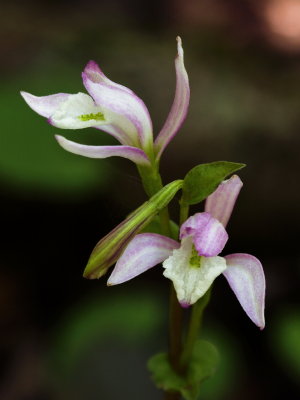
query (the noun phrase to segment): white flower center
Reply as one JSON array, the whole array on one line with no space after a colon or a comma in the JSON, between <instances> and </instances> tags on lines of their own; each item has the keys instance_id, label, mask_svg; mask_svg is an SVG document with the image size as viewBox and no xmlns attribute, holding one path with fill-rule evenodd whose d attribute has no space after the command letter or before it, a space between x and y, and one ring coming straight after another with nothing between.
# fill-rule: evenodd
<instances>
[{"instance_id":1,"label":"white flower center","mask_svg":"<svg viewBox=\"0 0 300 400\"><path fill-rule=\"evenodd\" d=\"M204 295L211 285L216 277L222 273L226 268L226 260L220 256L210 257L199 256L195 248L191 237L187 237L182 240L181 247L173 251L172 255L164 261L163 266L165 269L164 276L172 280L176 291L179 302L183 305L187 305L194 304L198 299Z\"/></svg>"}]
</instances>

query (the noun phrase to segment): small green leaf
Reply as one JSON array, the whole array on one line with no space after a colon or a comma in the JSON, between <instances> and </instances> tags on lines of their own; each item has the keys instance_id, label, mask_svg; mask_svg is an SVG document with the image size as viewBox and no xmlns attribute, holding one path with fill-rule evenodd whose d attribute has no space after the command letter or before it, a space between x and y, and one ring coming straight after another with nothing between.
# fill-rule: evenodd
<instances>
[{"instance_id":1,"label":"small green leaf","mask_svg":"<svg viewBox=\"0 0 300 400\"><path fill-rule=\"evenodd\" d=\"M172 368L166 353L161 353L154 356L148 361L148 368L157 387L165 391L180 392L185 400L195 400L198 398L200 389L200 384L215 373L219 360L218 352L215 346L208 342L203 340L198 340L195 345L191 361L186 374L182 376L175 372Z\"/></svg>"},{"instance_id":2,"label":"small green leaf","mask_svg":"<svg viewBox=\"0 0 300 400\"><path fill-rule=\"evenodd\" d=\"M110 266L114 264L120 256L131 239L145 227L159 211L166 207L178 191L182 188L183 180L177 180L170 183L164 187L141 206L132 213L121 223L114 229L97 243L89 259L83 275L87 278L92 279L99 278L105 274Z\"/></svg>"},{"instance_id":3,"label":"small green leaf","mask_svg":"<svg viewBox=\"0 0 300 400\"><path fill-rule=\"evenodd\" d=\"M190 205L199 203L212 193L223 180L229 175L246 166L245 164L229 162L225 161L218 161L211 163L205 164L201 164L195 167L188 172L184 179L183 190L182 202L185 204Z\"/></svg>"},{"instance_id":4,"label":"small green leaf","mask_svg":"<svg viewBox=\"0 0 300 400\"><path fill-rule=\"evenodd\" d=\"M165 391L170 391L181 392L182 388L186 385L185 378L178 375L172 368L169 362L168 355L165 353L160 353L153 356L148 362L148 368L152 374L152 378L154 381L157 387Z\"/></svg>"},{"instance_id":5,"label":"small green leaf","mask_svg":"<svg viewBox=\"0 0 300 400\"><path fill-rule=\"evenodd\" d=\"M218 351L215 346L211 343L207 341L203 340L198 340L195 344L193 352L192 359L189 366L188 373L188 380L193 384L199 384L204 380L212 376L216 371L217 367L219 363L219 355Z\"/></svg>"}]
</instances>

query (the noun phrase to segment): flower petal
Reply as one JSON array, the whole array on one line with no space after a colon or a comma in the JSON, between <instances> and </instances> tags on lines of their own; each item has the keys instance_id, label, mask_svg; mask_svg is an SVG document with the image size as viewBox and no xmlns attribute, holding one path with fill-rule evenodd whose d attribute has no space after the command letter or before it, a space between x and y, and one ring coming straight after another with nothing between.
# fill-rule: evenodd
<instances>
[{"instance_id":1,"label":"flower petal","mask_svg":"<svg viewBox=\"0 0 300 400\"><path fill-rule=\"evenodd\" d=\"M64 129L80 129L84 128L104 125L110 122L106 114L105 116L101 107L95 105L94 101L89 95L82 93L75 94L69 95L67 99L59 104L55 111L49 116L49 122L56 127Z\"/></svg>"},{"instance_id":2,"label":"flower petal","mask_svg":"<svg viewBox=\"0 0 300 400\"><path fill-rule=\"evenodd\" d=\"M119 127L131 137L131 144L139 145L147 151L151 148L153 143L152 130L152 124L149 113L145 105L141 99L129 89L125 88L121 85L116 84L108 79L94 62L89 62L86 67L82 75L84 85L97 104L111 111L112 124Z\"/></svg>"},{"instance_id":3,"label":"flower petal","mask_svg":"<svg viewBox=\"0 0 300 400\"><path fill-rule=\"evenodd\" d=\"M33 110L43 117L49 118L57 109L61 104L67 100L70 95L71 94L61 93L45 96L36 96L26 92L22 91L21 90L21 94L25 101L29 106Z\"/></svg>"},{"instance_id":4,"label":"flower petal","mask_svg":"<svg viewBox=\"0 0 300 400\"><path fill-rule=\"evenodd\" d=\"M134 95L134 92L130 89L122 85L116 83L107 78L96 62L92 60L90 60L87 64L84 70L84 73L88 75L93 82L100 83L105 83L113 87L115 87L123 90L128 92L129 93Z\"/></svg>"},{"instance_id":5,"label":"flower petal","mask_svg":"<svg viewBox=\"0 0 300 400\"><path fill-rule=\"evenodd\" d=\"M224 227L218 220L213 218L209 213L206 212L202 213L196 213L195 215L188 218L181 227L180 232L180 239L184 238L188 236L192 236L195 247L197 251L200 256L213 257L218 255L223 249L228 239L228 235Z\"/></svg>"},{"instance_id":6,"label":"flower petal","mask_svg":"<svg viewBox=\"0 0 300 400\"><path fill-rule=\"evenodd\" d=\"M230 217L235 204L236 200L243 185L242 181L237 175L233 175L230 179L223 181L218 187L211 195L207 197L205 204L205 211L210 213L212 216L218 220L226 227Z\"/></svg>"},{"instance_id":7,"label":"flower petal","mask_svg":"<svg viewBox=\"0 0 300 400\"><path fill-rule=\"evenodd\" d=\"M232 254L225 257L227 266L227 268L223 273L241 305L248 316L260 329L263 329L265 325L264 311L265 303L265 278L262 266L259 260L253 256L248 254Z\"/></svg>"},{"instance_id":8,"label":"flower petal","mask_svg":"<svg viewBox=\"0 0 300 400\"><path fill-rule=\"evenodd\" d=\"M72 153L80 155L91 158L97 158L101 159L110 157L114 156L118 156L126 158L130 160L139 165L145 165L149 166L150 162L148 158L144 152L140 149L135 147L127 146L93 146L80 144L69 140L57 134L55 137L59 144L66 150Z\"/></svg>"},{"instance_id":9,"label":"flower petal","mask_svg":"<svg viewBox=\"0 0 300 400\"><path fill-rule=\"evenodd\" d=\"M177 37L177 42L178 54L175 60L176 78L176 88L175 97L169 114L162 129L161 130L155 141L155 149L157 153L157 158L161 158L160 157L165 148L177 133L186 117L188 109L189 104L190 94L189 82L187 73L185 69L184 62L182 45L180 37Z\"/></svg>"},{"instance_id":10,"label":"flower petal","mask_svg":"<svg viewBox=\"0 0 300 400\"><path fill-rule=\"evenodd\" d=\"M108 281L108 285L113 285L125 282L137 276L158 264L168 258L174 249L180 246L178 242L167 237L157 234L146 233L137 235L129 244L122 255L117 262L115 267Z\"/></svg>"},{"instance_id":11,"label":"flower petal","mask_svg":"<svg viewBox=\"0 0 300 400\"><path fill-rule=\"evenodd\" d=\"M176 291L178 300L183 307L186 307L195 303L198 299L204 295L211 285L216 277L220 275L226 268L226 263L224 258L220 257L201 257L200 265L196 267L191 262L193 243L191 236L183 239L181 247L177 250L174 250L172 255L164 261L163 266L165 269L163 275L172 280Z\"/></svg>"},{"instance_id":12,"label":"flower petal","mask_svg":"<svg viewBox=\"0 0 300 400\"><path fill-rule=\"evenodd\" d=\"M73 94L60 93L52 95L38 97L26 92L21 92L22 96L28 105L37 113L49 119L49 122L53 125L59 128L72 129L79 129L89 127L94 127L108 133L117 139L122 144L133 144L127 134L118 127L111 124L106 123L112 119L112 113L108 110L95 106L95 104L91 97L83 93ZM97 113L103 114L106 121L93 119L91 114L95 114L97 119ZM85 121L79 118L84 117Z\"/></svg>"},{"instance_id":13,"label":"flower petal","mask_svg":"<svg viewBox=\"0 0 300 400\"><path fill-rule=\"evenodd\" d=\"M135 146L130 137L119 127L113 124L108 124L110 125L92 126L95 128L105 132L109 134L119 141L120 143L124 145ZM105 111L105 115L110 114L112 114L106 110ZM109 116L109 117L111 121L111 116Z\"/></svg>"}]
</instances>

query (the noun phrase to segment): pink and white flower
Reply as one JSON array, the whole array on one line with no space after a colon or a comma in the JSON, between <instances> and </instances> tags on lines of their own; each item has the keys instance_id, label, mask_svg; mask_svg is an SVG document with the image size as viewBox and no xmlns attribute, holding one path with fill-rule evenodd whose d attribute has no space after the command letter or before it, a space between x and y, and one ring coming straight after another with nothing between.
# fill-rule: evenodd
<instances>
[{"instance_id":1,"label":"pink and white flower","mask_svg":"<svg viewBox=\"0 0 300 400\"><path fill-rule=\"evenodd\" d=\"M228 237L225 227L231 214L235 202L242 185L240 177L234 176L230 179L222 182L217 189L206 201L205 212L196 214L188 218L180 229L180 243L174 240L158 234L150 233L139 234L131 241L118 261L108 281L108 285L119 284L131 279L145 271L162 262L164 270L163 275L172 280L177 294L178 300L183 307L193 304L206 293L217 276L224 275L242 307L250 319L263 330L265 324L264 317L265 280L262 266L259 260L252 255L240 253L233 254L223 257L218 256L227 242Z\"/></svg>"},{"instance_id":2,"label":"pink and white flower","mask_svg":"<svg viewBox=\"0 0 300 400\"><path fill-rule=\"evenodd\" d=\"M64 149L73 153L92 158L105 158L113 156L120 156L131 160L139 165L148 165L159 159L164 149L180 128L186 116L189 103L190 92L188 78L184 65L182 43L178 36L177 41L178 54L175 60L176 78L176 88L174 101L166 121L162 129L153 143L152 122L147 108L142 100L131 90L108 79L94 61L89 62L82 73L83 83L89 94L81 93L73 94L61 93L38 97L26 92L20 92L24 99L35 112L48 119L49 123L56 127L64 129L79 129L93 127L101 130L111 135L121 143L117 146L92 146L76 143L58 135L56 137L57 141Z\"/></svg>"}]
</instances>

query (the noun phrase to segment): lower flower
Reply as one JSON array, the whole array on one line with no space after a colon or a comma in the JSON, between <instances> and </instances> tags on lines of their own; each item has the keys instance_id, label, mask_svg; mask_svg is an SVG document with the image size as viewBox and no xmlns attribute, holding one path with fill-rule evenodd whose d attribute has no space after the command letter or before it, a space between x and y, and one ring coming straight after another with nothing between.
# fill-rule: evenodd
<instances>
[{"instance_id":1,"label":"lower flower","mask_svg":"<svg viewBox=\"0 0 300 400\"><path fill-rule=\"evenodd\" d=\"M265 288L265 279L263 269L259 260L252 255L239 253L222 257L218 255L223 249L228 239L227 233L223 224L206 211L189 217L181 227L180 232L181 243L167 237L158 234L146 233L135 236L129 244L119 259L108 281L108 285L119 284L131 279L162 262L165 270L163 275L173 281L178 300L183 307L187 307L193 304L206 293L214 281L220 274L224 275L242 307L250 319L259 327L263 329L265 325L264 314ZM208 206L212 212L216 209L219 215L220 211L217 203L220 198L223 202L224 195L220 196L220 191L225 192L234 187L238 193L242 184L237 185L238 177L234 176L229 180L223 182L209 200ZM226 223L232 210L233 204L227 207ZM235 202L237 195L233 196L231 191L232 202Z\"/></svg>"}]
</instances>

